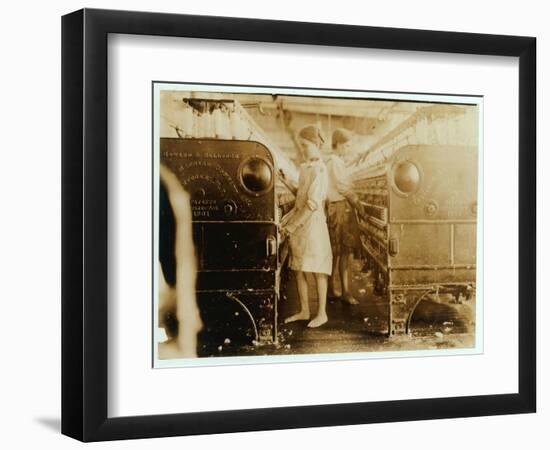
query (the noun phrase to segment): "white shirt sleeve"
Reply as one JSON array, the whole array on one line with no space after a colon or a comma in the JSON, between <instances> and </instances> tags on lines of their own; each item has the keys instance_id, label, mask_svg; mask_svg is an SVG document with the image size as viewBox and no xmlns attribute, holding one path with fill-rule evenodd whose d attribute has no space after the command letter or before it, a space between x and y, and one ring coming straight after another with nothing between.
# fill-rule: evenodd
<instances>
[{"instance_id":1,"label":"white shirt sleeve","mask_svg":"<svg viewBox=\"0 0 550 450\"><path fill-rule=\"evenodd\" d=\"M351 185L350 178L348 171L342 159L340 158L331 158L331 171L330 175L332 179L337 190L341 195L346 196L351 189Z\"/></svg>"}]
</instances>

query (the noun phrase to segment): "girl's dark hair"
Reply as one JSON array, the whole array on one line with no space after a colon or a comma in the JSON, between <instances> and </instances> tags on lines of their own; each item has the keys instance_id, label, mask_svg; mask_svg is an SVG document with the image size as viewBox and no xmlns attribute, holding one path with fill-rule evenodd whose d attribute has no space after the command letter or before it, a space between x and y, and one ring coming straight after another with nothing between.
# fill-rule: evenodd
<instances>
[{"instance_id":1,"label":"girl's dark hair","mask_svg":"<svg viewBox=\"0 0 550 450\"><path fill-rule=\"evenodd\" d=\"M309 125L304 127L299 131L297 135L298 137L309 141L315 144L319 147L323 144L324 140L318 127L314 125Z\"/></svg>"},{"instance_id":2,"label":"girl's dark hair","mask_svg":"<svg viewBox=\"0 0 550 450\"><path fill-rule=\"evenodd\" d=\"M333 132L332 137L332 148L335 149L339 143L345 143L351 140L353 137L352 133L348 130L344 128L338 128Z\"/></svg>"}]
</instances>

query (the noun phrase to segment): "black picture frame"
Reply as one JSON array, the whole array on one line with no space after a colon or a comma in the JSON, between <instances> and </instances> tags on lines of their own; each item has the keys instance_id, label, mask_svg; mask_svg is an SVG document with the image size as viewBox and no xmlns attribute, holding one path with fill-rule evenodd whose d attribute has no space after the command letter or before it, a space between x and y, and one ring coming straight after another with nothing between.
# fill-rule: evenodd
<instances>
[{"instance_id":1,"label":"black picture frame","mask_svg":"<svg viewBox=\"0 0 550 450\"><path fill-rule=\"evenodd\" d=\"M536 38L530 37L449 32L235 18L84 9L62 17L62 433L83 441L91 441L247 431L479 416L536 412ZM108 194L107 171L107 38L109 33L248 41L489 55L515 56L519 58L519 288L518 292L519 380L518 392L507 394L287 407L109 418L107 414L108 386L107 286L108 252L107 202Z\"/></svg>"}]
</instances>

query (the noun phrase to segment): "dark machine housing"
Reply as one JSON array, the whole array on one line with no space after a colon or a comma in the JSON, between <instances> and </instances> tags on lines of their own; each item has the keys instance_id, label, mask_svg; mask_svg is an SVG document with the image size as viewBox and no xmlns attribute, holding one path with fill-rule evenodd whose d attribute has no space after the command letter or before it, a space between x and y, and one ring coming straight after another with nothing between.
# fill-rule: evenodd
<instances>
[{"instance_id":1,"label":"dark machine housing","mask_svg":"<svg viewBox=\"0 0 550 450\"><path fill-rule=\"evenodd\" d=\"M193 235L197 258L197 299L204 325L205 341L211 345L218 345L229 339L244 342L277 341L277 305L279 298L279 257L278 214L276 205L274 160L270 151L259 142L234 140L202 139L160 138L160 162L176 174L182 185L190 193L193 218Z\"/></svg>"},{"instance_id":2,"label":"dark machine housing","mask_svg":"<svg viewBox=\"0 0 550 450\"><path fill-rule=\"evenodd\" d=\"M477 147L450 145L407 145L398 150L387 160L355 173L354 178L354 188L365 208L366 215L358 218L364 257L368 267L375 273L375 291L387 296L389 335L409 333L411 319L417 305L428 296L438 296L442 293L452 293L457 302L471 298L475 292L476 272L477 190Z\"/></svg>"}]
</instances>

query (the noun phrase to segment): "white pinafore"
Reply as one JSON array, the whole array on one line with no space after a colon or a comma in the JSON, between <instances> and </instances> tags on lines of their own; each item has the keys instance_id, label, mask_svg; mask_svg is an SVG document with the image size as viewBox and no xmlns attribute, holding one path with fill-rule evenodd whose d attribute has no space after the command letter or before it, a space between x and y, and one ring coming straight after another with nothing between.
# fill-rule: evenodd
<instances>
[{"instance_id":1,"label":"white pinafore","mask_svg":"<svg viewBox=\"0 0 550 450\"><path fill-rule=\"evenodd\" d=\"M291 270L307 272L332 274L332 253L324 205L327 199L328 183L327 167L320 159L303 163L300 168L298 187L294 209L289 212L282 220L282 225L289 234L289 243L290 253L289 266Z\"/></svg>"}]
</instances>

